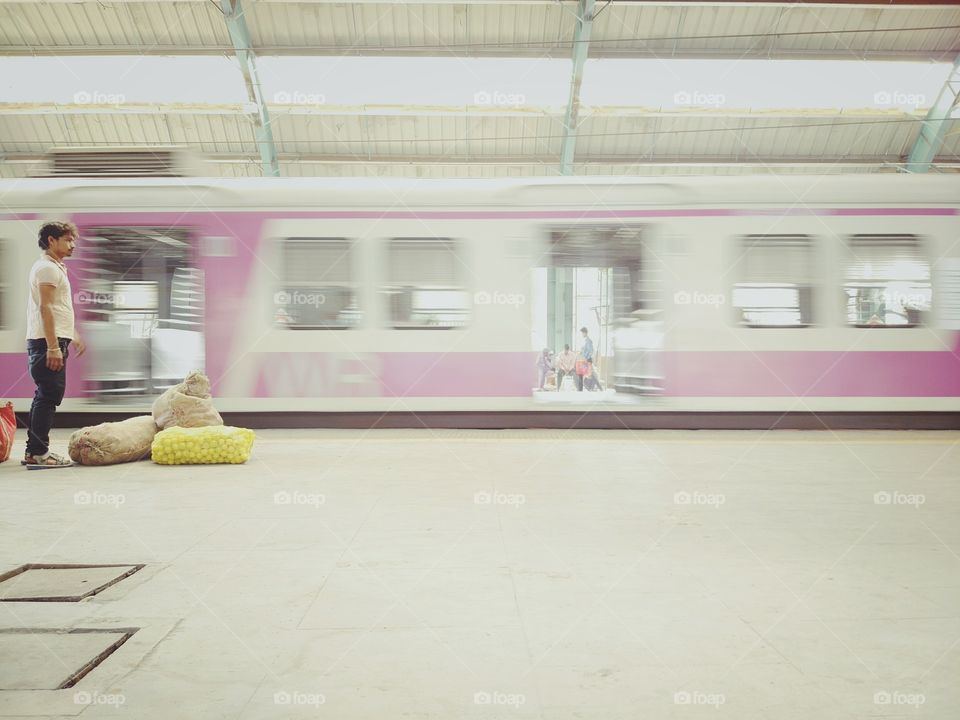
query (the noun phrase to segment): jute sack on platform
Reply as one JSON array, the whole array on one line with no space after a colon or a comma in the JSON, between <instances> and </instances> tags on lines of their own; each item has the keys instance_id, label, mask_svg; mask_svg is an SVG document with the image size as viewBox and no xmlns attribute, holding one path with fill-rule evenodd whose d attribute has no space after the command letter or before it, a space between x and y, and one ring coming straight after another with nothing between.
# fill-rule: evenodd
<instances>
[{"instance_id":1,"label":"jute sack on platform","mask_svg":"<svg viewBox=\"0 0 960 720\"><path fill-rule=\"evenodd\" d=\"M117 422L110 422L77 430L70 436L68 449L72 461L85 465L107 465L135 461L150 457L152 442L158 430L151 415L144 415Z\"/></svg>"},{"instance_id":2,"label":"jute sack on platform","mask_svg":"<svg viewBox=\"0 0 960 720\"><path fill-rule=\"evenodd\" d=\"M183 382L165 391L154 403L152 407L153 418L160 431L172 427L201 427L217 425L223 425L223 420L214 407L210 393L210 382L204 374L195 371L190 373Z\"/></svg>"},{"instance_id":3,"label":"jute sack on platform","mask_svg":"<svg viewBox=\"0 0 960 720\"><path fill-rule=\"evenodd\" d=\"M16 420L12 403L8 402L0 407L0 462L4 462L8 459L13 448L16 428Z\"/></svg>"}]
</instances>

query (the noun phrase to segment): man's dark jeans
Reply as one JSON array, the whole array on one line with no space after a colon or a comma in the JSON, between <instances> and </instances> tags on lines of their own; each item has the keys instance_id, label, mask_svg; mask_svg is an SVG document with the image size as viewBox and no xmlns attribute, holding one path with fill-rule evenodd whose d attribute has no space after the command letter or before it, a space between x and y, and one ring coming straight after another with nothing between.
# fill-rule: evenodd
<instances>
[{"instance_id":1,"label":"man's dark jeans","mask_svg":"<svg viewBox=\"0 0 960 720\"><path fill-rule=\"evenodd\" d=\"M52 426L56 409L62 401L66 384L66 364L70 339L58 338L64 361L63 367L58 371L52 371L46 365L47 341L43 339L32 339L27 341L29 372L37 386L30 412L27 443L27 455L45 455L49 448L49 433Z\"/></svg>"}]
</instances>

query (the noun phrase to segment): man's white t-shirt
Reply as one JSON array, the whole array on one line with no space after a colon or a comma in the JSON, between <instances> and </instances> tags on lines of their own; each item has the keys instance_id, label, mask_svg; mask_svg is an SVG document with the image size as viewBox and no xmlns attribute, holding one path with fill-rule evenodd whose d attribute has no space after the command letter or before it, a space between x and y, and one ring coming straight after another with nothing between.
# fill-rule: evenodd
<instances>
[{"instance_id":1,"label":"man's white t-shirt","mask_svg":"<svg viewBox=\"0 0 960 720\"><path fill-rule=\"evenodd\" d=\"M55 286L54 298L51 308L57 337L74 339L75 335L74 316L71 286L66 271L44 252L32 267L29 276L29 294L27 314L27 339L36 339L45 338L45 334L40 309L40 284L47 284Z\"/></svg>"}]
</instances>

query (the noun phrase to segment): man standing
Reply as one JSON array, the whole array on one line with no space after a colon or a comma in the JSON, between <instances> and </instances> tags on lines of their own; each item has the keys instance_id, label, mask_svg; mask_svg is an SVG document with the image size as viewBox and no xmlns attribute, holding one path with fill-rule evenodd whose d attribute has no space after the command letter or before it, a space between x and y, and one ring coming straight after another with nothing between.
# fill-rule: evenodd
<instances>
[{"instance_id":1,"label":"man standing","mask_svg":"<svg viewBox=\"0 0 960 720\"><path fill-rule=\"evenodd\" d=\"M582 335L584 342L580 352L580 356L587 364L587 375L592 377L592 365L594 348L592 340L588 335L588 329L583 326L580 330ZM577 373L577 387L578 391L583 391L584 387L584 375Z\"/></svg>"},{"instance_id":2,"label":"man standing","mask_svg":"<svg viewBox=\"0 0 960 720\"><path fill-rule=\"evenodd\" d=\"M29 466L64 467L72 465L70 460L49 452L49 434L55 413L63 398L66 384L66 361L69 355L69 347L72 341L81 356L86 348L75 332L71 287L64 262L73 252L78 236L77 227L70 223L52 222L43 225L39 232L38 245L44 251L31 268L28 284L27 345L29 372L37 385L30 413L26 453L22 464Z\"/></svg>"}]
</instances>

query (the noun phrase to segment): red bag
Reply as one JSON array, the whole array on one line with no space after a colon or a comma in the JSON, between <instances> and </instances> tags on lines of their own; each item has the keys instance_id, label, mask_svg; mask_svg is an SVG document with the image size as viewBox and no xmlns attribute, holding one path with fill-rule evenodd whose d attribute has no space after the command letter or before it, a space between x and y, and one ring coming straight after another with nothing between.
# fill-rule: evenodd
<instances>
[{"instance_id":1,"label":"red bag","mask_svg":"<svg viewBox=\"0 0 960 720\"><path fill-rule=\"evenodd\" d=\"M592 370L590 361L581 358L576 360L575 370L577 375L583 377L592 375Z\"/></svg>"},{"instance_id":2,"label":"red bag","mask_svg":"<svg viewBox=\"0 0 960 720\"><path fill-rule=\"evenodd\" d=\"M12 403L8 402L5 406L0 407L0 463L9 459L14 443L14 439L16 427L16 420Z\"/></svg>"}]
</instances>

